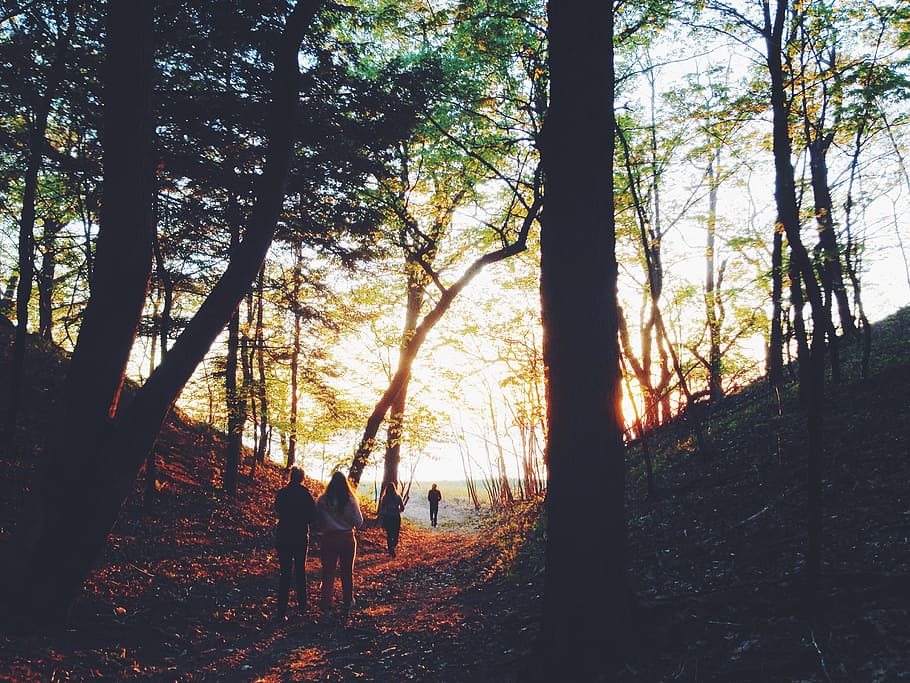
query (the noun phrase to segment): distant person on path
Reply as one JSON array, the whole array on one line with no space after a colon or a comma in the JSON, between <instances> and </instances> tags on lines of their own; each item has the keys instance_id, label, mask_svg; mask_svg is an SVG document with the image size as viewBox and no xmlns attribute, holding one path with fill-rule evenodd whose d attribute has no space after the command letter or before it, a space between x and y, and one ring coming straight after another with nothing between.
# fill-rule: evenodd
<instances>
[{"instance_id":1,"label":"distant person on path","mask_svg":"<svg viewBox=\"0 0 910 683\"><path fill-rule=\"evenodd\" d=\"M298 467L292 467L289 472L288 483L275 494L274 510L278 520L276 534L276 547L280 569L278 596L277 617L284 618L287 610L292 574L294 575L298 610L302 612L307 609L306 563L308 548L309 524L316 520L316 509L312 495L303 483L304 471Z\"/></svg>"},{"instance_id":2,"label":"distant person on path","mask_svg":"<svg viewBox=\"0 0 910 683\"><path fill-rule=\"evenodd\" d=\"M429 504L431 526L436 527L437 525L439 504L442 498L441 491L437 488L437 484L433 483L428 493L427 497Z\"/></svg>"},{"instance_id":3,"label":"distant person on path","mask_svg":"<svg viewBox=\"0 0 910 683\"><path fill-rule=\"evenodd\" d=\"M385 531L386 535L388 554L392 557L396 557L396 549L399 541L401 522L401 513L405 508L404 502L398 494L395 482L389 481L384 486L377 507L380 524Z\"/></svg>"},{"instance_id":4,"label":"distant person on path","mask_svg":"<svg viewBox=\"0 0 910 683\"><path fill-rule=\"evenodd\" d=\"M353 595L353 568L357 546L354 530L363 525L363 517L354 492L345 476L337 470L332 476L324 492L316 501L317 520L322 531L322 537L320 547L320 557L322 565L321 608L326 611L332 608L336 567L341 578L343 606L349 610L355 603Z\"/></svg>"}]
</instances>

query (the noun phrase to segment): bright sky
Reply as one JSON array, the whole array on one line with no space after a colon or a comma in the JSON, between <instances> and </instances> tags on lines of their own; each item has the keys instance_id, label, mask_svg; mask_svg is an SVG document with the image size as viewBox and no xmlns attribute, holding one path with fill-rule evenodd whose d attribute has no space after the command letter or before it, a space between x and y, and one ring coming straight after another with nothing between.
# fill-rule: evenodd
<instances>
[{"instance_id":1,"label":"bright sky","mask_svg":"<svg viewBox=\"0 0 910 683\"><path fill-rule=\"evenodd\" d=\"M475 478L490 471L489 459L497 447L488 440L494 433L487 408L492 397L503 450L510 469L519 442L506 426L509 422L503 398L509 373L502 363L493 362L502 351L495 326L513 316L517 310L535 311L539 305L536 283L531 282L523 292L512 291L504 297L502 288L514 277L505 264L493 264L472 283L429 336L413 368L413 378L409 388L410 414L420 405L437 420L432 437L420 446L404 446L400 477L407 480L415 460L414 479L421 481L461 480L464 476L462 456L470 458ZM870 320L879 320L910 302L910 287L901 249L902 243L910 247L910 234L901 236L895 215L906 215L906 210L884 197L868 206L864 215L853 218L866 226L867 251L864 256L863 299ZM685 286L700 288L704 273L704 200L685 211L679 210L679 221L667 235L665 247L668 299ZM394 346L379 352L375 338L366 330L360 338L351 337L337 352L347 370L340 387L370 408L385 389L389 370L398 357ZM721 186L718 209L733 231L744 228L734 221L753 221L760 232L773 223L773 184L768 175L771 161L769 153L750 184ZM679 160L667 171L662 198L664 220L672 220L675 208L683 206L702 172L695 163ZM359 424L352 424L348 435L327 446L329 463L352 456L368 413L364 414ZM757 272L746 272L747 266L741 260L732 264L727 283L741 277L744 289L751 282L758 307L767 300L754 280ZM663 88L673 88L672 79L680 79L690 65L676 64L658 79ZM691 306L674 310L680 326L704 314ZM382 324L394 334L401 326L402 311L390 307L389 316ZM322 460L305 463L312 476L329 477ZM381 477L381 464L368 466L363 478L363 484ZM764 355L760 337L748 343L757 360ZM629 270L622 278L641 267L620 254L621 266ZM632 319L641 297L636 290L628 296ZM382 456L382 445L373 454L373 462L378 464ZM476 326L476 337L466 333L472 324ZM386 434L383 428L377 436L380 445ZM455 432L464 432L464 440L457 442ZM448 282L459 270L455 269L446 275ZM675 304L664 302L670 315ZM895 200L906 205L906 195Z\"/></svg>"}]
</instances>

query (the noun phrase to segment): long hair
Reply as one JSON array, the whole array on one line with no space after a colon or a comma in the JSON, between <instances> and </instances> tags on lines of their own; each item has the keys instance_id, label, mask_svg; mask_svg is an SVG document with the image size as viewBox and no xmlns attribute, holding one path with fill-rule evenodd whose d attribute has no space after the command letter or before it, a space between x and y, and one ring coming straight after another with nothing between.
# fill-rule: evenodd
<instances>
[{"instance_id":1,"label":"long hair","mask_svg":"<svg viewBox=\"0 0 910 683\"><path fill-rule=\"evenodd\" d=\"M324 495L327 501L333 509L338 510L342 508L348 501L354 499L354 493L347 478L339 471L335 471L324 491Z\"/></svg>"},{"instance_id":2,"label":"long hair","mask_svg":"<svg viewBox=\"0 0 910 683\"><path fill-rule=\"evenodd\" d=\"M383 503L387 496L397 494L397 489L396 485L394 481L389 481L384 484L378 503L378 507L381 507Z\"/></svg>"}]
</instances>

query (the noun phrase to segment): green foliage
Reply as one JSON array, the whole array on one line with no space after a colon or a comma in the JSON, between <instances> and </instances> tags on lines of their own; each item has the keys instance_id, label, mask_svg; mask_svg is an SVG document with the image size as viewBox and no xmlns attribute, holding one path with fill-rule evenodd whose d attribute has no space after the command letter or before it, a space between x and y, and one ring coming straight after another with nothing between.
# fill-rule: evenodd
<instances>
[{"instance_id":1,"label":"green foliage","mask_svg":"<svg viewBox=\"0 0 910 683\"><path fill-rule=\"evenodd\" d=\"M483 523L491 541L493 557L489 570L489 574L542 574L545 568L544 551L546 544L546 519L544 501L542 497L520 502L485 519Z\"/></svg>"}]
</instances>

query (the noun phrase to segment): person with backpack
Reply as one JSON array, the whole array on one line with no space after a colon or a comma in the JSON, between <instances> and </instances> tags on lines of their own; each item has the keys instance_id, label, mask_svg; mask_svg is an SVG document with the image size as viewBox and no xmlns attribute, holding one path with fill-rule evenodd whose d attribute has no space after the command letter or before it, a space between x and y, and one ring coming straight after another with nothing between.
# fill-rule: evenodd
<instances>
[{"instance_id":1,"label":"person with backpack","mask_svg":"<svg viewBox=\"0 0 910 683\"><path fill-rule=\"evenodd\" d=\"M401 512L406 508L403 499L398 495L395 482L390 481L385 484L377 506L379 521L386 534L387 548L389 556L395 557L400 534L401 520Z\"/></svg>"},{"instance_id":2,"label":"person with backpack","mask_svg":"<svg viewBox=\"0 0 910 683\"><path fill-rule=\"evenodd\" d=\"M309 524L316 519L315 503L310 492L303 483L304 473L300 467L292 467L289 472L288 483L275 494L274 509L277 518L276 547L280 570L277 612L276 616L280 619L284 619L287 611L292 575L295 583L298 610L302 612L307 609L306 563L309 538Z\"/></svg>"}]
</instances>

